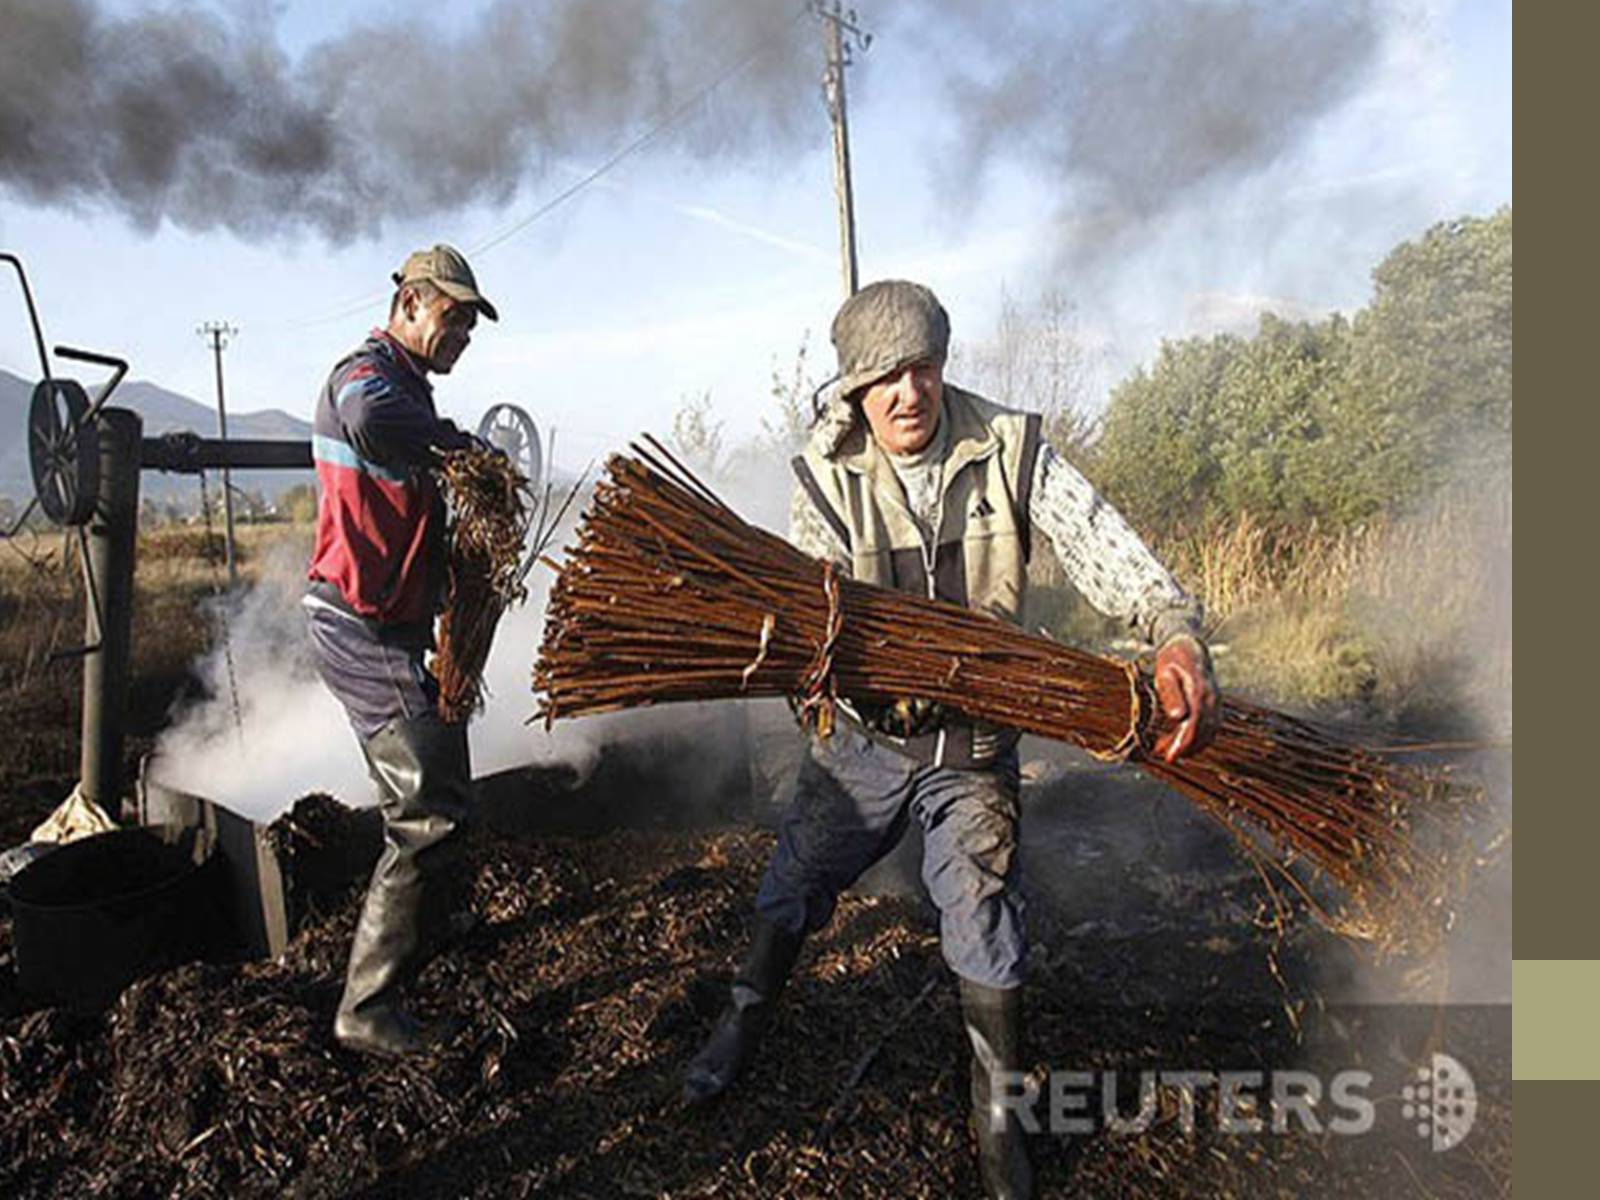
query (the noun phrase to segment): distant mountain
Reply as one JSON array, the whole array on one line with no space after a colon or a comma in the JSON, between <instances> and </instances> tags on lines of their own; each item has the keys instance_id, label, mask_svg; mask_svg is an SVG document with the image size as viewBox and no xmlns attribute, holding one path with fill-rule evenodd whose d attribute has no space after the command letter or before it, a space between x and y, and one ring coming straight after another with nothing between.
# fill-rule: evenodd
<instances>
[{"instance_id":1,"label":"distant mountain","mask_svg":"<svg viewBox=\"0 0 1600 1200\"><path fill-rule=\"evenodd\" d=\"M0 495L23 504L32 497L33 489L26 444L26 421L34 384L0 368ZM206 438L218 435L215 408L143 380L122 383L112 400L115 405L136 411L142 416L147 437L188 429ZM246 438L309 440L311 424L279 409L228 414L229 437ZM149 470L141 473L140 496L188 506L198 504L199 486L196 477ZM314 480L310 470L232 471L231 478L234 488L259 493L271 500L293 485Z\"/></svg>"}]
</instances>

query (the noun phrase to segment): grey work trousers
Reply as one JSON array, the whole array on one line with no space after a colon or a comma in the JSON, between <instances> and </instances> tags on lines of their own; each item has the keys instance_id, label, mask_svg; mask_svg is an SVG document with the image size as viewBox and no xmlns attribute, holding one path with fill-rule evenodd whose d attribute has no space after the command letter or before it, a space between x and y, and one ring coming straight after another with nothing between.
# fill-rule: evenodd
<instances>
[{"instance_id":1,"label":"grey work trousers","mask_svg":"<svg viewBox=\"0 0 1600 1200\"><path fill-rule=\"evenodd\" d=\"M344 708L359 741L364 745L390 722L423 719L435 712L439 685L425 665L424 657L430 643L427 625L387 628L342 610L312 592L302 602L307 618L309 637L320 678Z\"/></svg>"},{"instance_id":2,"label":"grey work trousers","mask_svg":"<svg viewBox=\"0 0 1600 1200\"><path fill-rule=\"evenodd\" d=\"M1017 854L1020 788L1016 750L1008 750L990 767L966 770L920 764L841 722L829 739L814 738L800 769L795 797L779 828L778 845L761 882L755 907L762 918L795 933L807 934L828 924L840 893L896 845L914 815L924 834L922 878L940 915L941 950L956 975L987 987L1010 988L1021 985L1025 956L1024 916Z\"/></svg>"}]
</instances>

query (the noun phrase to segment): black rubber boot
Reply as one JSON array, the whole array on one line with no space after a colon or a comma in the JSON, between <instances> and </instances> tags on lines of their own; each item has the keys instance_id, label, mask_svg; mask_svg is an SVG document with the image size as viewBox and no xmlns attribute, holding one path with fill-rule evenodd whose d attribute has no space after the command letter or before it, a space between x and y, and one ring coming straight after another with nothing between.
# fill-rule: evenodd
<instances>
[{"instance_id":1,"label":"black rubber boot","mask_svg":"<svg viewBox=\"0 0 1600 1200\"><path fill-rule=\"evenodd\" d=\"M972 1107L971 1120L978 1142L980 1174L985 1196L993 1200L1027 1200L1034 1195L1033 1173L1025 1142L1025 1133L1016 1114L997 1103L1001 1091L996 1072L1022 1072L1021 1025L1021 988L993 989L961 979L960 990L964 1024L972 1049L970 1094Z\"/></svg>"},{"instance_id":2,"label":"black rubber boot","mask_svg":"<svg viewBox=\"0 0 1600 1200\"><path fill-rule=\"evenodd\" d=\"M394 721L375 734L363 748L380 793L385 843L370 883L353 941L344 991L334 1022L335 1039L347 1049L396 1057L424 1050L441 1040L447 1028L422 1026L399 1005L398 993L450 936L460 841L457 831L470 815L471 785L465 726L447 724L433 716Z\"/></svg>"},{"instance_id":3,"label":"black rubber boot","mask_svg":"<svg viewBox=\"0 0 1600 1200\"><path fill-rule=\"evenodd\" d=\"M746 1068L769 1020L773 1008L798 955L804 937L761 920L747 958L732 986L730 1000L705 1044L686 1069L683 1088L684 1101L691 1104L705 1103L724 1093Z\"/></svg>"}]
</instances>

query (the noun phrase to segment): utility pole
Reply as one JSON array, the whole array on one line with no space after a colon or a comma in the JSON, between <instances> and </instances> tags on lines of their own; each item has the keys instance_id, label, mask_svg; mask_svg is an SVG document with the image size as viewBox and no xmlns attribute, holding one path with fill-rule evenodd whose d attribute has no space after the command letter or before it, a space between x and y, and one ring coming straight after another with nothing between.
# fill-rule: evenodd
<instances>
[{"instance_id":1,"label":"utility pole","mask_svg":"<svg viewBox=\"0 0 1600 1200\"><path fill-rule=\"evenodd\" d=\"M855 45L864 51L871 45L871 35L860 28L856 11L842 9L841 0L811 0L811 10L823 24L825 56L823 92L832 128L835 188L839 214L840 243L843 287L846 297L855 294L859 285L848 133L846 93L844 70L852 63L851 45L844 35L852 35Z\"/></svg>"},{"instance_id":2,"label":"utility pole","mask_svg":"<svg viewBox=\"0 0 1600 1200\"><path fill-rule=\"evenodd\" d=\"M206 322L197 328L197 333L204 338L208 338L214 355L216 383L216 392L220 439L225 446L228 439L226 421L222 359L222 351L230 338L237 334L238 329L223 322ZM225 531L226 567L230 592L236 587L236 564L231 484L228 466L221 467Z\"/></svg>"}]
</instances>

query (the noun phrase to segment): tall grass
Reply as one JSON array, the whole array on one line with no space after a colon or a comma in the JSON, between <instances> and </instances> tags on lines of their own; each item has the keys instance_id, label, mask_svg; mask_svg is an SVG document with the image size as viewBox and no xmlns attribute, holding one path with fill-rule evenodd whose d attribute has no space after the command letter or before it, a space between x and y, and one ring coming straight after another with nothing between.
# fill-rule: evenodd
<instances>
[{"instance_id":1,"label":"tall grass","mask_svg":"<svg viewBox=\"0 0 1600 1200\"><path fill-rule=\"evenodd\" d=\"M1160 545L1160 553L1187 587L1205 599L1224 684L1289 704L1361 710L1359 715L1419 726L1466 723L1509 733L1512 668L1510 567L1512 551L1512 505L1509 487L1480 493L1444 492L1419 512L1347 530L1274 529L1252 518Z\"/></svg>"}]
</instances>

